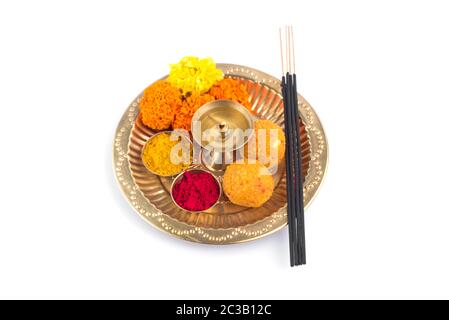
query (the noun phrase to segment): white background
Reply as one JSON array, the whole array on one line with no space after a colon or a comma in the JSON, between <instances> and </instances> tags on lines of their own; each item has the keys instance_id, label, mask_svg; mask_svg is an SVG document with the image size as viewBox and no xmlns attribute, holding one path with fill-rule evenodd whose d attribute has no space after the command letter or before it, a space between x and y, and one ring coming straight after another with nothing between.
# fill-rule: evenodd
<instances>
[{"instance_id":1,"label":"white background","mask_svg":"<svg viewBox=\"0 0 449 320\"><path fill-rule=\"evenodd\" d=\"M165 1L0 1L0 298L267 298L449 298L448 136L449 80L449 10L447 1ZM168 65L187 55L212 56L216 61L247 65L280 76L278 27L285 23L293 23L296 33L297 67L301 92L315 108L325 127L330 147L329 169L321 191L306 213L308 264L300 268L289 268L287 229L252 243L220 247L193 244L172 238L154 229L134 213L121 194L113 176L111 154L114 131L125 108L143 88L168 72Z\"/></svg>"}]
</instances>

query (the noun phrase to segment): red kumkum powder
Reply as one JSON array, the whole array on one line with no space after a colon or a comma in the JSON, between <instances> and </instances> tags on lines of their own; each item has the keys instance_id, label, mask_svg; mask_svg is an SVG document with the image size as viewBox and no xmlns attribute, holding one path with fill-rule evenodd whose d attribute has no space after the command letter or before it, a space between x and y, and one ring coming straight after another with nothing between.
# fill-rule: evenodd
<instances>
[{"instance_id":1,"label":"red kumkum powder","mask_svg":"<svg viewBox=\"0 0 449 320\"><path fill-rule=\"evenodd\" d=\"M203 211L213 206L219 197L219 187L214 177L210 173L199 171L186 171L183 175L178 183L173 187L172 194L173 198L178 205L183 208L190 211Z\"/></svg>"}]
</instances>

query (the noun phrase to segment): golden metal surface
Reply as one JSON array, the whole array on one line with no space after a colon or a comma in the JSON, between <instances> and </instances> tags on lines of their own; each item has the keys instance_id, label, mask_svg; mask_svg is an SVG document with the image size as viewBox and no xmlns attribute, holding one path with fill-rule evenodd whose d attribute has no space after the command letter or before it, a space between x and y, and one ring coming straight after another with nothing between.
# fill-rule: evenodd
<instances>
[{"instance_id":1,"label":"golden metal surface","mask_svg":"<svg viewBox=\"0 0 449 320\"><path fill-rule=\"evenodd\" d=\"M206 212L192 213L181 210L173 203L169 191L173 179L155 176L147 171L141 160L140 154L145 143L154 133L141 123L138 116L141 94L129 105L118 126L114 142L113 158L115 175L124 195L131 205L142 218L158 229L185 240L211 244L226 244L242 242L256 239L274 232L285 226L287 222L285 178L285 164L281 164L275 179L276 187L271 199L262 208L245 208L233 205L223 198L218 204ZM304 201L306 208L316 194L323 180L327 165L327 141L321 124L315 112L305 99L298 94L299 108L304 124L301 128L301 144L303 163L303 172L306 173L304 187ZM258 117L271 120L283 126L283 109L279 80L267 74L247 67L227 64L217 64L226 76L242 79L247 84L253 111Z\"/></svg>"}]
</instances>

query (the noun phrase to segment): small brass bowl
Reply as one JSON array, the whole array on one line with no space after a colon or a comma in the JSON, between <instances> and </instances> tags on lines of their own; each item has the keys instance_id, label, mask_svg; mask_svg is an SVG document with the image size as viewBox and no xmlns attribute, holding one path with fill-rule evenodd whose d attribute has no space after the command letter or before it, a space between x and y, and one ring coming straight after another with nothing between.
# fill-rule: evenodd
<instances>
[{"instance_id":1,"label":"small brass bowl","mask_svg":"<svg viewBox=\"0 0 449 320\"><path fill-rule=\"evenodd\" d=\"M182 210L195 213L204 212L211 209L218 203L219 203L220 199L222 196L222 188L221 184L219 180L214 174L207 170L198 167L194 168L188 169L179 174L173 181L170 190L171 199L176 206ZM213 177L218 187L218 191L219 191L217 199L211 206L202 210L194 211L184 208L178 204L175 200L173 196L173 191L174 187L178 184L186 172L198 172L196 173L202 172L206 173Z\"/></svg>"},{"instance_id":2,"label":"small brass bowl","mask_svg":"<svg viewBox=\"0 0 449 320\"><path fill-rule=\"evenodd\" d=\"M239 159L240 152L247 143L253 134L254 121L254 117L249 110L239 103L229 100L216 100L207 103L200 107L194 114L192 118L191 128L193 139L196 143L202 147L201 160L204 166L216 174L223 175L227 165Z\"/></svg>"},{"instance_id":3,"label":"small brass bowl","mask_svg":"<svg viewBox=\"0 0 449 320\"><path fill-rule=\"evenodd\" d=\"M148 145L155 137L160 135L163 134L170 135L174 133L175 133L181 137L182 143L188 144L190 149L191 155L193 150L193 145L190 139L184 134L180 132L174 131L161 131L151 136L145 143L143 147L141 152L141 156L142 162L147 170L151 173L158 176L163 177L172 177L177 175L187 169L184 168L179 171L172 174L167 175L163 175L157 172L156 172L151 168L149 166L144 160L144 153ZM193 160L192 161L192 156L191 156L189 164L187 167L191 165Z\"/></svg>"},{"instance_id":4,"label":"small brass bowl","mask_svg":"<svg viewBox=\"0 0 449 320\"><path fill-rule=\"evenodd\" d=\"M191 128L193 140L203 148L211 150L232 151L242 148L248 141L251 136L243 135L243 137L233 135L232 132L238 129L243 131L250 130L252 133L253 125L253 117L248 109L236 102L229 100L216 100L207 103L200 107L194 114L192 118L192 128ZM232 140L233 144L230 148L224 148L221 143L214 145L215 141L210 142L207 145L203 138L203 133L208 130L215 132L219 136L226 140ZM234 137L239 137L242 138L237 140L232 139Z\"/></svg>"}]
</instances>

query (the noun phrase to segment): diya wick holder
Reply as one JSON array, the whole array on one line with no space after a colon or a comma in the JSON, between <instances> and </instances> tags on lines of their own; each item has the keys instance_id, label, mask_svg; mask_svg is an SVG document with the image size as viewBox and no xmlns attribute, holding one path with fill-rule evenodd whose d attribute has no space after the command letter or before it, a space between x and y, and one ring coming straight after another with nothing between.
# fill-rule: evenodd
<instances>
[{"instance_id":1,"label":"diya wick holder","mask_svg":"<svg viewBox=\"0 0 449 320\"><path fill-rule=\"evenodd\" d=\"M193 139L201 148L201 162L205 167L219 176L223 175L227 165L242 158L244 148L252 134L253 130L253 117L247 108L231 100L217 100L205 104L196 111L192 119L192 133Z\"/></svg>"}]
</instances>

